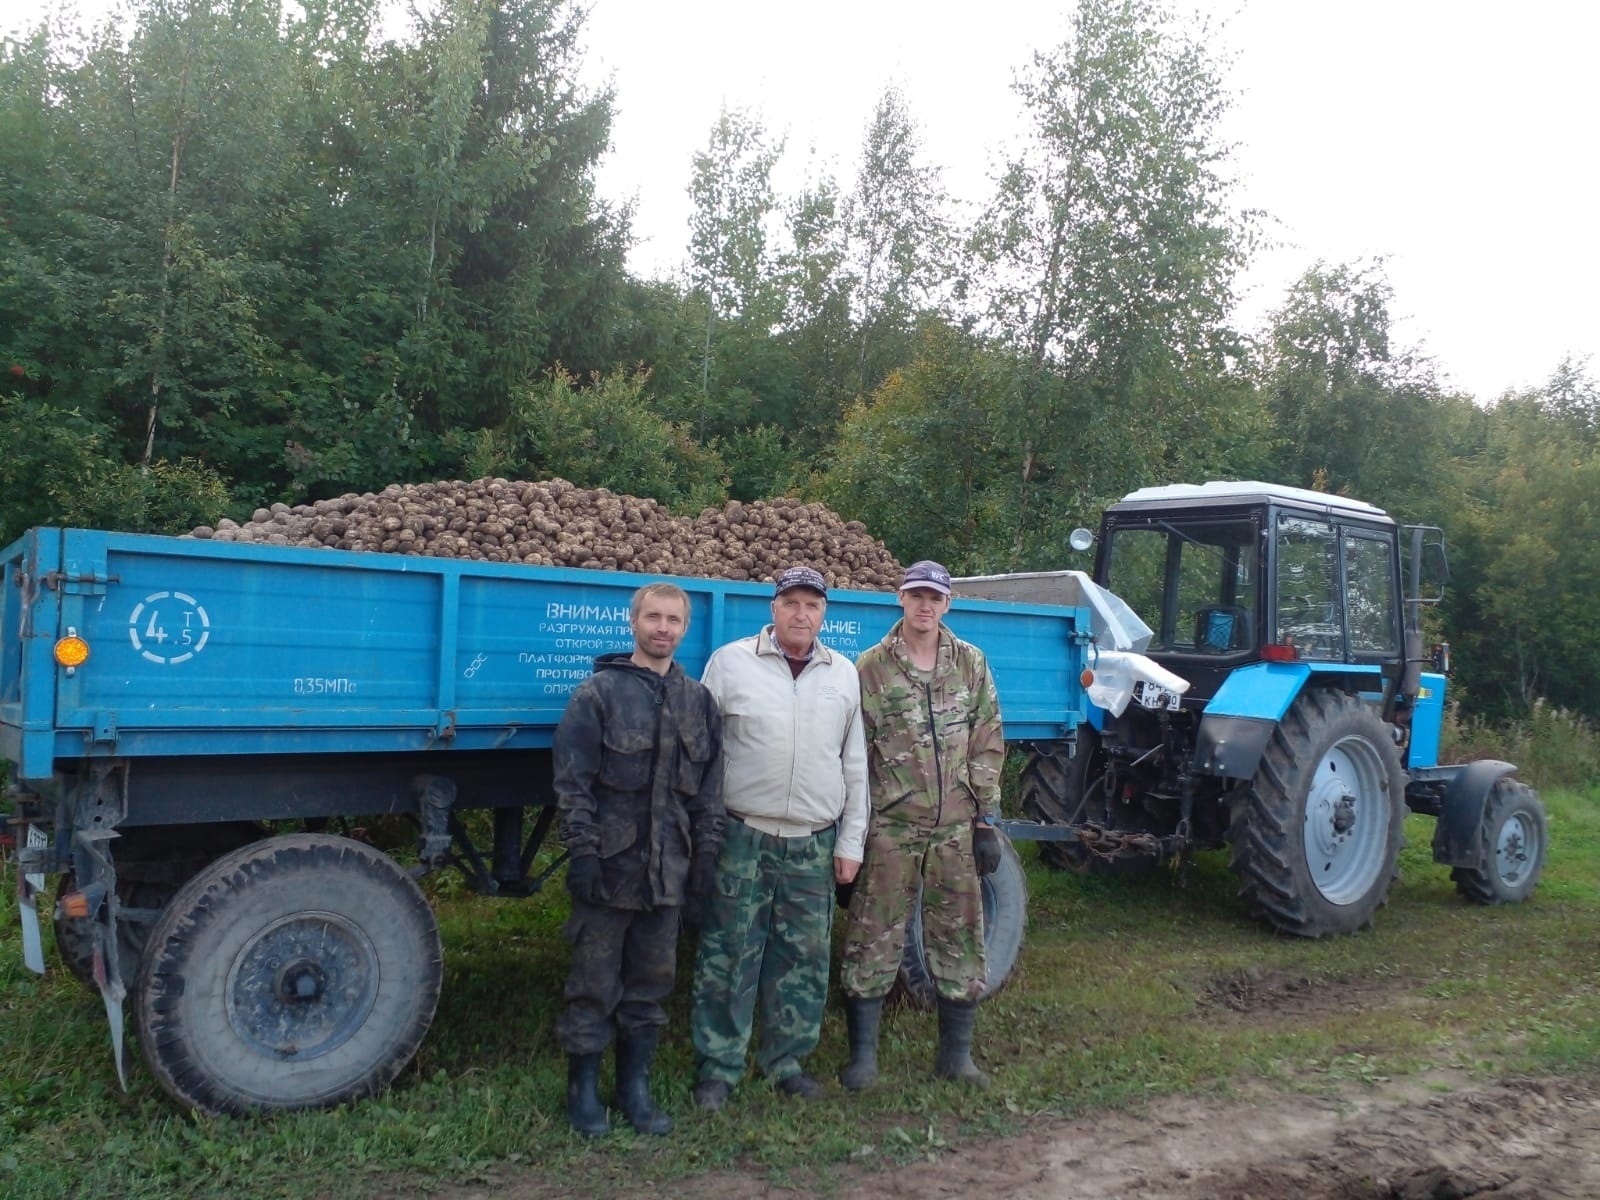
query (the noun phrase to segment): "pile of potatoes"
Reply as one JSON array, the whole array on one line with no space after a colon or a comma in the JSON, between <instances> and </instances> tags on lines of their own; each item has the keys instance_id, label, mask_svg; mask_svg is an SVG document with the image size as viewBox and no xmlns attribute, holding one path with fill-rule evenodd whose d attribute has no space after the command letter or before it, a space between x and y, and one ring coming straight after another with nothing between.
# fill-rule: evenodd
<instances>
[{"instance_id":1,"label":"pile of potatoes","mask_svg":"<svg viewBox=\"0 0 1600 1200\"><path fill-rule=\"evenodd\" d=\"M869 590L892 589L900 582L901 564L857 521L847 522L823 505L789 498L708 507L694 518L675 517L653 500L616 494L606 489L582 489L562 479L533 482L487 479L391 485L378 493L354 494L292 507L281 503L257 510L248 522L223 521L194 529L191 536L210 540L383 552L545 566L577 567L723 579L769 581L789 565L809 565L824 574L831 586Z\"/></svg>"}]
</instances>

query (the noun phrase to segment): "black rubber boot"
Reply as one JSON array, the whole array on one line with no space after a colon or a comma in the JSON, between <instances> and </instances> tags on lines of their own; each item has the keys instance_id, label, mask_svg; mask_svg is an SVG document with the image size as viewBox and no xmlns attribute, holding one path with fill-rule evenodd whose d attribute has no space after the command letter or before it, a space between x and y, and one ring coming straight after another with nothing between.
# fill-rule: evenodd
<instances>
[{"instance_id":1,"label":"black rubber boot","mask_svg":"<svg viewBox=\"0 0 1600 1200\"><path fill-rule=\"evenodd\" d=\"M845 997L845 1008L851 1060L839 1075L840 1084L848 1090L861 1091L872 1088L878 1081L877 1056L880 1020L884 1001L882 997L872 999L851 997Z\"/></svg>"},{"instance_id":2,"label":"black rubber boot","mask_svg":"<svg viewBox=\"0 0 1600 1200\"><path fill-rule=\"evenodd\" d=\"M960 1082L979 1088L988 1088L990 1081L989 1076L975 1065L971 1058L971 1046L977 1009L976 1001L952 1001L941 996L938 1000L939 1041L934 1070L936 1077Z\"/></svg>"},{"instance_id":3,"label":"black rubber boot","mask_svg":"<svg viewBox=\"0 0 1600 1200\"><path fill-rule=\"evenodd\" d=\"M649 1087L649 1071L656 1049L659 1031L652 1029L619 1036L616 1048L616 1084L615 1103L638 1133L664 1135L670 1132L673 1126L671 1119L653 1105Z\"/></svg>"},{"instance_id":4,"label":"black rubber boot","mask_svg":"<svg viewBox=\"0 0 1600 1200\"><path fill-rule=\"evenodd\" d=\"M569 1067L567 1090L567 1106L569 1121L574 1130L586 1136L601 1136L610 1132L607 1112L598 1095L598 1077L602 1054L568 1054Z\"/></svg>"}]
</instances>

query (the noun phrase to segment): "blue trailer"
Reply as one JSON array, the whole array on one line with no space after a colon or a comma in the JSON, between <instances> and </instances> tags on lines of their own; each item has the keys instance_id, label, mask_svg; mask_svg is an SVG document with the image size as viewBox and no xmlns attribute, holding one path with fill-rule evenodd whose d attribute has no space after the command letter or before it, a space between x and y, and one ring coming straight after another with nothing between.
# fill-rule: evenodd
<instances>
[{"instance_id":1,"label":"blue trailer","mask_svg":"<svg viewBox=\"0 0 1600 1200\"><path fill-rule=\"evenodd\" d=\"M180 1104L209 1111L291 1109L336 1103L384 1087L411 1058L432 1020L441 980L438 928L414 877L430 868L457 865L482 892L529 894L562 863L535 860L553 820L549 749L564 705L599 653L630 649L629 597L650 576L39 527L0 553L0 756L9 762L9 831L17 843L25 957L44 970L37 904L56 875L55 937L67 965L104 997L120 1064L126 1002L148 1067ZM1091 717L1080 676L1092 651L1093 612L1084 606L959 600L949 623L985 650L998 680L1008 740L1064 747ZM696 675L713 649L769 621L768 585L675 577L691 598L691 623L678 660ZM821 639L851 658L880 638L900 613L893 594L834 591ZM993 988L1016 961L1025 899L1020 868L1012 854L987 882ZM416 820L418 865L407 870L382 851L334 830L389 813Z\"/></svg>"}]
</instances>

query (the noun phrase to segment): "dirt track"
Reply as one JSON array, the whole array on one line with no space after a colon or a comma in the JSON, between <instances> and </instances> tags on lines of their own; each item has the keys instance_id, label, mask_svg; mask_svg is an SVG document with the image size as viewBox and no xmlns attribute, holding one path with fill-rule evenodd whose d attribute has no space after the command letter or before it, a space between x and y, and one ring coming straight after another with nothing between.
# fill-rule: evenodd
<instances>
[{"instance_id":1,"label":"dirt track","mask_svg":"<svg viewBox=\"0 0 1600 1200\"><path fill-rule=\"evenodd\" d=\"M1097 1112L1069 1120L1039 1120L1025 1136L966 1145L888 1172L852 1167L835 1176L827 1194L845 1200L934 1200L980 1196L990 1200L1454 1200L1487 1196L1500 1200L1593 1200L1600 1195L1600 1078L1507 1079L1489 1084L1435 1075L1375 1086L1349 1084L1337 1097L1271 1093L1234 1100L1180 1097L1160 1099L1141 1112ZM679 1191L702 1200L795 1200L806 1193L770 1186L756 1175L726 1170L686 1180ZM445 1200L544 1200L563 1194L539 1171L436 1193ZM654 1188L639 1193L614 1192L615 1200L664 1194Z\"/></svg>"}]
</instances>

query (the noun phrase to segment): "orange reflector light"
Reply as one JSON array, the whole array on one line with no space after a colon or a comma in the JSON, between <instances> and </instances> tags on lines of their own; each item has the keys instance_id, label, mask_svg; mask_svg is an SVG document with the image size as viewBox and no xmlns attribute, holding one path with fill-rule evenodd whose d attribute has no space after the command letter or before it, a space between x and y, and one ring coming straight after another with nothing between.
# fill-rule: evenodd
<instances>
[{"instance_id":1,"label":"orange reflector light","mask_svg":"<svg viewBox=\"0 0 1600 1200\"><path fill-rule=\"evenodd\" d=\"M61 896L59 902L62 915L67 918L74 919L82 919L90 917L90 906L88 896L83 891L72 891Z\"/></svg>"},{"instance_id":2,"label":"orange reflector light","mask_svg":"<svg viewBox=\"0 0 1600 1200\"><path fill-rule=\"evenodd\" d=\"M1085 688L1093 685L1095 678L1093 670L1086 667L1081 673L1080 678L1080 682Z\"/></svg>"},{"instance_id":3,"label":"orange reflector light","mask_svg":"<svg viewBox=\"0 0 1600 1200\"><path fill-rule=\"evenodd\" d=\"M89 656L89 646L85 640L75 635L69 635L58 640L54 647L54 659L64 667L74 668L83 664Z\"/></svg>"},{"instance_id":4,"label":"orange reflector light","mask_svg":"<svg viewBox=\"0 0 1600 1200\"><path fill-rule=\"evenodd\" d=\"M1260 656L1264 661L1273 662L1291 662L1298 661L1298 650L1291 644L1271 644L1261 647Z\"/></svg>"}]
</instances>

